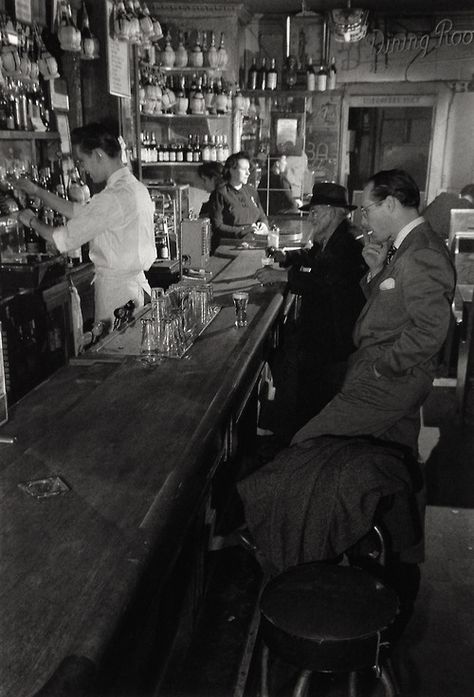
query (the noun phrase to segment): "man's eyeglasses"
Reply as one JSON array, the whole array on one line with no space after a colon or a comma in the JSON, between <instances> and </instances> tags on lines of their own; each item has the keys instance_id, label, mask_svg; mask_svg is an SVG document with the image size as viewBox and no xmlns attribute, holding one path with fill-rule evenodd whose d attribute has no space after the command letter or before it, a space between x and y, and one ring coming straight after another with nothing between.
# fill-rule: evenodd
<instances>
[{"instance_id":1,"label":"man's eyeglasses","mask_svg":"<svg viewBox=\"0 0 474 697\"><path fill-rule=\"evenodd\" d=\"M377 206L382 204L383 203L383 199L382 201L377 201L373 202L366 206L360 206L360 208L362 216L366 216L367 215L367 211L373 206Z\"/></svg>"}]
</instances>

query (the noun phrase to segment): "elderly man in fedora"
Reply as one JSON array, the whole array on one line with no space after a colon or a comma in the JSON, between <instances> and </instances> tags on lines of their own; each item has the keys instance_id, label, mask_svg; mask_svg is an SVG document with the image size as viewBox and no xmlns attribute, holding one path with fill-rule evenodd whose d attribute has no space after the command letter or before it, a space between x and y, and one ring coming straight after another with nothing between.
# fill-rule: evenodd
<instances>
[{"instance_id":1,"label":"elderly man in fedora","mask_svg":"<svg viewBox=\"0 0 474 697\"><path fill-rule=\"evenodd\" d=\"M295 432L330 401L342 385L348 357L354 349L351 332L365 301L359 282L367 269L362 256L362 246L355 240L348 215L355 207L349 204L346 189L335 183L324 182L314 184L311 201L300 209L309 211L312 247L284 252L277 250L273 252L274 260L280 263L280 268L263 267L255 274L262 284L287 282L286 289L301 297L299 314L294 323L288 323L282 346L277 352L271 366L276 391L273 403L263 405L260 425L275 433L276 447L287 445Z\"/></svg>"}]
</instances>

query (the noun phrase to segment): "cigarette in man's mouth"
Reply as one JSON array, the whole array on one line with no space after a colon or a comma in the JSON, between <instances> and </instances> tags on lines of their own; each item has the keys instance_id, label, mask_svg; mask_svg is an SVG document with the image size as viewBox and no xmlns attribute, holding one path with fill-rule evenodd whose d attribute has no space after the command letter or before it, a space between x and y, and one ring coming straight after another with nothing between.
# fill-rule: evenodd
<instances>
[{"instance_id":1,"label":"cigarette in man's mouth","mask_svg":"<svg viewBox=\"0 0 474 697\"><path fill-rule=\"evenodd\" d=\"M362 239L364 237L364 233L357 236L354 238L357 240ZM372 230L368 230L366 234L369 236L373 234L373 232Z\"/></svg>"}]
</instances>

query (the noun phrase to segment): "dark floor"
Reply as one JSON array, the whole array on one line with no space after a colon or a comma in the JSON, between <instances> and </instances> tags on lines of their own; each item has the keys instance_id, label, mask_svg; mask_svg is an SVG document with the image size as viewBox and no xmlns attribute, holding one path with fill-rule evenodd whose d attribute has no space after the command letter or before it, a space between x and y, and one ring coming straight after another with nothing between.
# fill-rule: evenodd
<instances>
[{"instance_id":1,"label":"dark floor","mask_svg":"<svg viewBox=\"0 0 474 697\"><path fill-rule=\"evenodd\" d=\"M414 615L393 655L393 666L399 682L401 697L474 697L474 389L469 400L465 427L459 428L454 417L454 393L448 388L436 388L424 408L420 451L426 463L428 502L426 518L426 560L422 567L422 581ZM193 649L178 678L161 693L175 697L259 697L259 642L257 637L258 593L262 581L260 570L248 553L239 547L215 552L216 568L205 621L194 643ZM316 676L311 685L308 697L341 697L348 694L345 680ZM288 697L294 685L294 673L289 666L278 664L274 668L271 697ZM361 697L382 697L384 690L366 674L360 683Z\"/></svg>"}]
</instances>

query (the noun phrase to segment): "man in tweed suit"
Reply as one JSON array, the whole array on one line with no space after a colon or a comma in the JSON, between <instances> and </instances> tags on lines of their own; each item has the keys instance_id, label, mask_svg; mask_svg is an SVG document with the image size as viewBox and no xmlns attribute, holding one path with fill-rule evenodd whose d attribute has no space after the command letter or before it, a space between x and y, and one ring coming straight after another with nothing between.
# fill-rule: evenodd
<instances>
[{"instance_id":1,"label":"man in tweed suit","mask_svg":"<svg viewBox=\"0 0 474 697\"><path fill-rule=\"evenodd\" d=\"M295 434L292 444L300 443L321 435L343 435L348 436L369 435L407 445L415 455L420 425L419 410L430 391L435 373L439 354L447 335L455 284L455 273L446 247L418 212L420 196L418 187L410 175L402 170L380 171L371 178L364 189L362 211L366 227L373 230L372 236L365 235L364 258L370 270L362 282L367 301L357 321L354 331L355 352L342 389L324 409Z\"/></svg>"}]
</instances>

